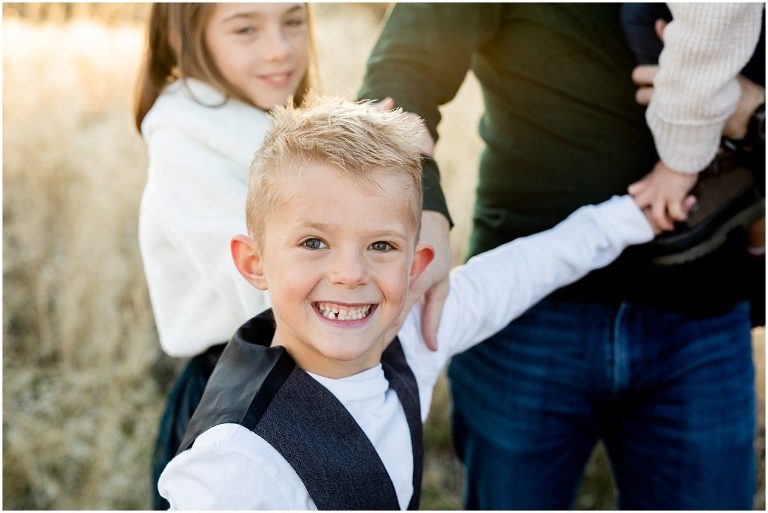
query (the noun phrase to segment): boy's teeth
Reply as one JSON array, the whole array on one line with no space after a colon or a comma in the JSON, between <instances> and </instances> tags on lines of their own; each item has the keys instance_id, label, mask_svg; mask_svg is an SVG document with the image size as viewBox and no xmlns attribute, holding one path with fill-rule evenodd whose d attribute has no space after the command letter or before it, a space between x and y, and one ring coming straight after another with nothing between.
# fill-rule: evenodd
<instances>
[{"instance_id":1,"label":"boy's teeth","mask_svg":"<svg viewBox=\"0 0 768 513\"><path fill-rule=\"evenodd\" d=\"M336 320L357 320L366 317L370 311L372 305L368 305L360 307L347 307L329 303L318 303L318 307L322 315L326 318Z\"/></svg>"}]
</instances>

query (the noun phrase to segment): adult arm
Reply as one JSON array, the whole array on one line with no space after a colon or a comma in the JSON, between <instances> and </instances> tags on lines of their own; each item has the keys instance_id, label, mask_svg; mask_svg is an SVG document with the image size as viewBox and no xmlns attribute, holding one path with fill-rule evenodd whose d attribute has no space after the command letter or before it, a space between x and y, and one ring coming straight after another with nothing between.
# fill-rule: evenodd
<instances>
[{"instance_id":1,"label":"adult arm","mask_svg":"<svg viewBox=\"0 0 768 513\"><path fill-rule=\"evenodd\" d=\"M464 4L403 3L394 5L388 16L378 40L369 57L363 83L358 93L358 98L371 99L392 98L396 105L421 117L434 141L438 141L439 107L448 102L455 96L469 70L472 56L478 47L492 38L497 27L500 7L492 4L478 5ZM434 162L427 162L424 168L424 209L439 211L449 218L443 194L439 184L439 172Z\"/></svg>"}]
</instances>

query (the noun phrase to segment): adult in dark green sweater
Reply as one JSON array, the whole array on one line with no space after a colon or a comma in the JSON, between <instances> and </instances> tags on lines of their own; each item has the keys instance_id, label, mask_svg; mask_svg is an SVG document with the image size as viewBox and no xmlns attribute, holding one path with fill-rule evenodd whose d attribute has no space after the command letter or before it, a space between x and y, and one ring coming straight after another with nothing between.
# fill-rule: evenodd
<instances>
[{"instance_id":1,"label":"adult in dark green sweater","mask_svg":"<svg viewBox=\"0 0 768 513\"><path fill-rule=\"evenodd\" d=\"M467 469L467 509L562 509L572 504L584 465L597 441L603 439L611 460L622 509L751 509L755 483L755 402L749 312L745 297L744 255L738 240L732 240L714 253L689 264L668 268L654 267L641 248L627 251L617 262L552 295L482 345L454 359L449 372L454 403L454 434L457 450ZM550 228L578 207L626 192L627 186L642 177L658 159L631 81L634 62L620 29L618 4L398 4L391 12L369 60L359 98L393 98L397 105L424 118L433 140L438 140L439 106L452 99L471 68L482 86L485 109L479 128L484 143L469 252L470 256L516 238ZM434 168L425 169L427 220L424 235L446 247L448 215Z\"/></svg>"}]
</instances>

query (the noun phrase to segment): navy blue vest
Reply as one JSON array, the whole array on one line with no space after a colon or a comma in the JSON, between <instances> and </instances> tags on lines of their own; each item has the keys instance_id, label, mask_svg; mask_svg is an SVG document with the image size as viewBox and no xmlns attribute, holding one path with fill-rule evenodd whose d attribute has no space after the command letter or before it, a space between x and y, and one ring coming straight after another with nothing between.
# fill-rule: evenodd
<instances>
[{"instance_id":1,"label":"navy blue vest","mask_svg":"<svg viewBox=\"0 0 768 513\"><path fill-rule=\"evenodd\" d=\"M237 423L259 435L280 453L298 474L318 509L347 510L400 509L393 483L373 445L348 411L330 392L298 367L284 347L270 347L275 328L271 310L267 310L240 327L224 350L210 378L199 405L190 421L179 451L187 450L201 433L217 425L225 423ZM422 427L417 382L405 359L400 343L397 337L382 354L382 364L385 375L403 405L410 431L413 450L413 494L408 509L418 509L423 463Z\"/></svg>"}]
</instances>

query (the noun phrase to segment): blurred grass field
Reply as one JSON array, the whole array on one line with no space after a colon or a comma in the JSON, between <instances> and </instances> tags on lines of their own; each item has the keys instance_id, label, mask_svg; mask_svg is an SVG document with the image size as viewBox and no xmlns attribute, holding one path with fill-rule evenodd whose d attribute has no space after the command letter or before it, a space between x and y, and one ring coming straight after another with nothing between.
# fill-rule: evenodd
<instances>
[{"instance_id":1,"label":"blurred grass field","mask_svg":"<svg viewBox=\"0 0 768 513\"><path fill-rule=\"evenodd\" d=\"M3 509L144 509L150 506L149 460L158 419L167 389L182 364L161 354L151 314L137 244L137 214L147 166L143 143L133 128L131 110L132 88L142 48L145 4L4 4L3 43ZM436 155L456 226L452 233L456 262L460 259L469 233L477 160L481 145L475 129L480 113L480 92L471 76L454 101L443 109L442 141ZM315 5L318 52L323 93L352 95L361 81L365 59L374 42L384 10L381 5ZM426 462L422 508L427 509L460 509L463 473L450 448L449 418L450 400L442 378L425 432ZM604 455L599 450L588 466L576 506L581 509L614 509L615 501ZM764 509L764 331L758 330L754 339L760 401L760 478L756 509Z\"/></svg>"}]
</instances>

